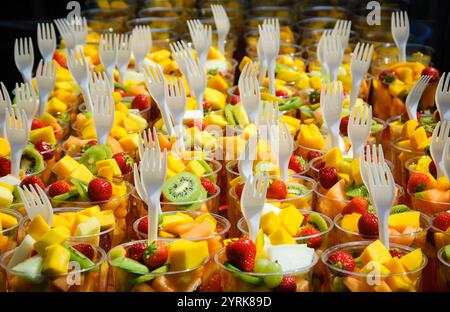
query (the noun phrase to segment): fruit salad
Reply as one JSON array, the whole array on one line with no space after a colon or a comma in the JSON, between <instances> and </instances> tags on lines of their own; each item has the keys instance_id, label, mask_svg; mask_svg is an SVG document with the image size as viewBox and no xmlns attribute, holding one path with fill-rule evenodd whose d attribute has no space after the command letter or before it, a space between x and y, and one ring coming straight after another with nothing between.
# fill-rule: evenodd
<instances>
[{"instance_id":1,"label":"fruit salad","mask_svg":"<svg viewBox=\"0 0 450 312\"><path fill-rule=\"evenodd\" d=\"M245 237L235 241L229 242L227 246L218 251L215 256L216 263L220 268L221 284L225 292L233 291L238 292L261 291L292 292L307 292L312 291L312 270L318 261L318 257L313 248L309 247L305 244L286 243L274 244L266 240L263 232L261 229L255 242Z\"/></svg>"},{"instance_id":2,"label":"fruit salad","mask_svg":"<svg viewBox=\"0 0 450 312\"><path fill-rule=\"evenodd\" d=\"M440 279L441 285L443 291L449 291L450 287L450 245L447 245L443 247L438 251L438 258L440 262L439 270L439 274L438 275Z\"/></svg>"},{"instance_id":3,"label":"fruit salad","mask_svg":"<svg viewBox=\"0 0 450 312\"><path fill-rule=\"evenodd\" d=\"M432 218L432 231L434 234L434 245L437 251L438 250L443 247L450 244L450 211L445 211L440 213L435 214Z\"/></svg>"},{"instance_id":4,"label":"fruit salad","mask_svg":"<svg viewBox=\"0 0 450 312\"><path fill-rule=\"evenodd\" d=\"M114 282L112 291L163 292L191 292L196 290L201 286L204 269L204 265L209 261L208 244L206 241L194 241L179 239L171 242L155 241L150 243L145 240L131 242L117 246L110 251L108 255L109 262L112 267L112 277Z\"/></svg>"},{"instance_id":5,"label":"fruit salad","mask_svg":"<svg viewBox=\"0 0 450 312\"><path fill-rule=\"evenodd\" d=\"M430 216L450 209L450 184L446 177L442 177L436 180L430 173L417 172L410 174L407 186L407 190L411 200L412 206L414 209L422 212Z\"/></svg>"},{"instance_id":6,"label":"fruit salad","mask_svg":"<svg viewBox=\"0 0 450 312\"><path fill-rule=\"evenodd\" d=\"M0 255L16 247L17 243L18 234L19 226L22 221L22 216L16 211L12 209L6 208L0 208Z\"/></svg>"},{"instance_id":7,"label":"fruit salad","mask_svg":"<svg viewBox=\"0 0 450 312\"><path fill-rule=\"evenodd\" d=\"M321 259L323 263L327 266L329 273L329 286L331 291L336 292L414 292L421 290L422 271L427 263L427 258L422 252L420 248L416 249L396 244L392 244L389 250L378 240L366 242L354 242L338 245L330 248L323 253Z\"/></svg>"}]
</instances>

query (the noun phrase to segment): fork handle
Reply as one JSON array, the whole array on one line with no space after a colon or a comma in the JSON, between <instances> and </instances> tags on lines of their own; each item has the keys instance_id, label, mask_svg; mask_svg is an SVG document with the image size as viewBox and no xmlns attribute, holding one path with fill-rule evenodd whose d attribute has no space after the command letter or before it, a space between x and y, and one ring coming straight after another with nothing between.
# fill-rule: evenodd
<instances>
[{"instance_id":1,"label":"fork handle","mask_svg":"<svg viewBox=\"0 0 450 312\"><path fill-rule=\"evenodd\" d=\"M338 73L338 67L333 67L335 68L329 69L330 75L330 81L336 81Z\"/></svg>"},{"instance_id":2,"label":"fork handle","mask_svg":"<svg viewBox=\"0 0 450 312\"><path fill-rule=\"evenodd\" d=\"M158 199L150 197L147 204L148 208L148 241L150 243L158 239L158 216L159 215L161 211L161 207L159 197Z\"/></svg>"},{"instance_id":3,"label":"fork handle","mask_svg":"<svg viewBox=\"0 0 450 312\"><path fill-rule=\"evenodd\" d=\"M125 81L125 77L126 71L128 67L128 65L124 65L126 66L122 66L118 68L119 72L119 81L122 85Z\"/></svg>"},{"instance_id":4,"label":"fork handle","mask_svg":"<svg viewBox=\"0 0 450 312\"><path fill-rule=\"evenodd\" d=\"M204 91L202 92L198 95L196 97L197 104L197 108L201 111L202 115L204 114L203 103L203 101Z\"/></svg>"},{"instance_id":5,"label":"fork handle","mask_svg":"<svg viewBox=\"0 0 450 312\"><path fill-rule=\"evenodd\" d=\"M25 70L27 71L22 71L21 74L24 82L27 84L32 82L32 75L31 70Z\"/></svg>"},{"instance_id":6,"label":"fork handle","mask_svg":"<svg viewBox=\"0 0 450 312\"><path fill-rule=\"evenodd\" d=\"M48 98L49 95L45 92L45 95L44 93L40 93L39 96L39 116L43 116L45 114L46 110L46 106Z\"/></svg>"},{"instance_id":7,"label":"fork handle","mask_svg":"<svg viewBox=\"0 0 450 312\"><path fill-rule=\"evenodd\" d=\"M164 121L168 131L169 135L171 136L175 134L172 120L170 115L167 110L168 109L162 109L161 113L162 113Z\"/></svg>"},{"instance_id":8,"label":"fork handle","mask_svg":"<svg viewBox=\"0 0 450 312\"><path fill-rule=\"evenodd\" d=\"M218 37L218 44L219 52L223 55L225 55L225 39L226 35L224 34L219 34Z\"/></svg>"},{"instance_id":9,"label":"fork handle","mask_svg":"<svg viewBox=\"0 0 450 312\"><path fill-rule=\"evenodd\" d=\"M260 86L263 82L265 78L267 70L267 66L265 61L260 60L261 64L260 63L259 80L259 81Z\"/></svg>"},{"instance_id":10,"label":"fork handle","mask_svg":"<svg viewBox=\"0 0 450 312\"><path fill-rule=\"evenodd\" d=\"M359 93L360 87L362 81L362 77L358 75L354 75L353 77L352 75L352 87L350 95L350 108L352 109L356 103L357 98Z\"/></svg>"},{"instance_id":11,"label":"fork handle","mask_svg":"<svg viewBox=\"0 0 450 312\"><path fill-rule=\"evenodd\" d=\"M275 60L273 59L271 60L270 60L268 68L269 81L269 85L270 93L275 96L276 95L275 84Z\"/></svg>"},{"instance_id":12,"label":"fork handle","mask_svg":"<svg viewBox=\"0 0 450 312\"><path fill-rule=\"evenodd\" d=\"M400 62L406 62L406 44L402 44L399 48L400 52Z\"/></svg>"},{"instance_id":13,"label":"fork handle","mask_svg":"<svg viewBox=\"0 0 450 312\"><path fill-rule=\"evenodd\" d=\"M378 217L383 219L379 222L378 227L379 225L379 235L380 241L384 244L387 249L389 249L390 242L389 241L389 230L388 223L390 212L390 209L381 216Z\"/></svg>"},{"instance_id":14,"label":"fork handle","mask_svg":"<svg viewBox=\"0 0 450 312\"><path fill-rule=\"evenodd\" d=\"M19 149L21 150L12 153L11 162L11 174L14 176L19 177L20 169L21 158L23 150L24 149Z\"/></svg>"}]
</instances>

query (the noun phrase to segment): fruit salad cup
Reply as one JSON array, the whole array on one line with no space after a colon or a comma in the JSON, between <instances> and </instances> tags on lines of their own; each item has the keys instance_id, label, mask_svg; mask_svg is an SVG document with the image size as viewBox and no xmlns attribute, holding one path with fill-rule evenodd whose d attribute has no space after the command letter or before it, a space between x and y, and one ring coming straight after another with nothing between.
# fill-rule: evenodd
<instances>
[{"instance_id":1,"label":"fruit salad cup","mask_svg":"<svg viewBox=\"0 0 450 312\"><path fill-rule=\"evenodd\" d=\"M407 188L413 209L420 211L430 216L442 212L450 210L450 184L445 177L440 178L436 180L428 173L428 174L417 172L419 173L412 173L409 178Z\"/></svg>"},{"instance_id":2,"label":"fruit salad cup","mask_svg":"<svg viewBox=\"0 0 450 312\"><path fill-rule=\"evenodd\" d=\"M0 233L0 255L16 247L17 244L18 232L20 224L22 221L22 215L16 211L12 209L8 208L0 208L0 226L1 224Z\"/></svg>"},{"instance_id":3,"label":"fruit salad cup","mask_svg":"<svg viewBox=\"0 0 450 312\"><path fill-rule=\"evenodd\" d=\"M209 262L208 245L205 241L194 242L180 239L172 242L159 241L151 243L157 245L156 250L157 254L152 256L151 247L146 240L136 241L120 245L111 250L108 255L108 260L112 268L111 279L112 277L112 284L108 290L122 292L126 291L149 292L192 292L201 287L205 264ZM159 255L159 259L154 258Z\"/></svg>"},{"instance_id":4,"label":"fruit salad cup","mask_svg":"<svg viewBox=\"0 0 450 312\"><path fill-rule=\"evenodd\" d=\"M422 252L420 248L416 249L392 243L390 251L378 240L373 242L354 242L338 245L330 248L323 253L321 257L322 262L327 266L329 274L329 289L334 292L416 292L422 290L422 272L427 264L427 258Z\"/></svg>"},{"instance_id":5,"label":"fruit salad cup","mask_svg":"<svg viewBox=\"0 0 450 312\"><path fill-rule=\"evenodd\" d=\"M438 251L437 256L439 260L439 275L438 273L441 289L443 291L449 291L450 289L450 245L447 245L443 247Z\"/></svg>"}]
</instances>

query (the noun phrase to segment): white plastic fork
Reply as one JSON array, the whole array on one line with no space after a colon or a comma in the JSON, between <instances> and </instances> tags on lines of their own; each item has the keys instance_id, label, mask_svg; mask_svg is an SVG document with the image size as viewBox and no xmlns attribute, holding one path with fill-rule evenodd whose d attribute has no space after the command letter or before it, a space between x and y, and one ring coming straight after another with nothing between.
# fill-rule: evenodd
<instances>
[{"instance_id":1,"label":"white plastic fork","mask_svg":"<svg viewBox=\"0 0 450 312\"><path fill-rule=\"evenodd\" d=\"M24 110L19 108L13 109L11 105L5 109L6 115L6 122L4 125L4 130L6 138L9 143L11 151L11 174L18 177L20 172L20 166L21 158L23 151L28 139L29 130L28 123L27 115Z\"/></svg>"},{"instance_id":2,"label":"white plastic fork","mask_svg":"<svg viewBox=\"0 0 450 312\"><path fill-rule=\"evenodd\" d=\"M73 31L76 44L76 46L80 47L84 47L87 41L88 35L88 30L87 21L85 17L83 17L75 15L72 18L67 20L69 25L72 29Z\"/></svg>"},{"instance_id":3,"label":"white plastic fork","mask_svg":"<svg viewBox=\"0 0 450 312\"><path fill-rule=\"evenodd\" d=\"M409 119L412 120L417 120L417 113L418 105L423 93L425 90L431 78L431 76L421 76L416 82L408 94L406 99L405 104Z\"/></svg>"},{"instance_id":4,"label":"white plastic fork","mask_svg":"<svg viewBox=\"0 0 450 312\"><path fill-rule=\"evenodd\" d=\"M31 83L32 77L32 71L34 63L34 54L33 45L31 37L26 38L20 38L15 40L14 51L14 57L15 63L17 68L21 74L24 82L27 83Z\"/></svg>"},{"instance_id":5,"label":"white plastic fork","mask_svg":"<svg viewBox=\"0 0 450 312\"><path fill-rule=\"evenodd\" d=\"M331 143L332 147L340 147L344 152L342 139L339 134L339 127L342 113L343 93L342 83L339 81L330 81L327 85L323 85L321 90L320 105L323 119L325 123L329 130L329 134L331 139Z\"/></svg>"},{"instance_id":6,"label":"white plastic fork","mask_svg":"<svg viewBox=\"0 0 450 312\"><path fill-rule=\"evenodd\" d=\"M292 135L290 133L289 129L283 120L281 128L279 124L276 126L271 128L272 132L271 133L273 136L271 141L271 145L275 150L275 152L278 147L278 154L276 151L274 155L278 155L278 161L280 168L281 177L284 182L287 182L289 174L289 162L292 155L294 151L294 147Z\"/></svg>"},{"instance_id":7,"label":"white plastic fork","mask_svg":"<svg viewBox=\"0 0 450 312\"><path fill-rule=\"evenodd\" d=\"M178 66L180 71L186 78L187 80L187 69L186 58L190 56L191 54L191 49L185 41L181 40L173 43L170 43L170 45L172 56L176 62Z\"/></svg>"},{"instance_id":8,"label":"white plastic fork","mask_svg":"<svg viewBox=\"0 0 450 312\"><path fill-rule=\"evenodd\" d=\"M92 113L94 124L97 136L97 141L101 144L106 144L110 132L114 122L115 108L114 101L112 97L104 96L93 96L93 109Z\"/></svg>"},{"instance_id":9,"label":"white plastic fork","mask_svg":"<svg viewBox=\"0 0 450 312\"><path fill-rule=\"evenodd\" d=\"M53 220L53 208L49 199L47 195L39 185L35 184L33 185L26 185L22 187L18 187L18 192L23 202L25 209L30 220L33 220L35 216L39 214L46 222L51 228Z\"/></svg>"},{"instance_id":10,"label":"white plastic fork","mask_svg":"<svg viewBox=\"0 0 450 312\"><path fill-rule=\"evenodd\" d=\"M120 34L118 35L117 36L117 66L119 73L119 80L120 84L125 82L125 77L126 71L128 68L131 56L131 43L130 36L126 34Z\"/></svg>"},{"instance_id":11,"label":"white plastic fork","mask_svg":"<svg viewBox=\"0 0 450 312\"><path fill-rule=\"evenodd\" d=\"M65 46L68 50L72 50L76 48L76 44L77 44L75 35L74 31L67 20L68 19L62 18L60 19L55 19L54 22L57 27L60 34L64 42Z\"/></svg>"},{"instance_id":12,"label":"white plastic fork","mask_svg":"<svg viewBox=\"0 0 450 312\"><path fill-rule=\"evenodd\" d=\"M325 44L325 38L331 36L333 31L329 29L325 29L327 30L324 30L318 42L316 51L317 57L321 66L321 68L322 74L329 75L329 70L325 57L324 53L325 51L324 42Z\"/></svg>"},{"instance_id":13,"label":"white plastic fork","mask_svg":"<svg viewBox=\"0 0 450 312\"><path fill-rule=\"evenodd\" d=\"M217 31L218 37L218 42L219 52L223 55L225 55L225 45L226 37L230 30L230 21L224 8L222 5L211 5L211 8Z\"/></svg>"},{"instance_id":14,"label":"white plastic fork","mask_svg":"<svg viewBox=\"0 0 450 312\"><path fill-rule=\"evenodd\" d=\"M99 45L99 55L101 63L110 81L113 82L114 80L114 72L117 61L118 53L118 40L117 35L109 33L110 34L105 34L101 35Z\"/></svg>"},{"instance_id":15,"label":"white plastic fork","mask_svg":"<svg viewBox=\"0 0 450 312\"><path fill-rule=\"evenodd\" d=\"M257 46L257 55L259 62L259 73L258 80L260 85L262 84L265 78L267 70L267 60L266 60L262 46L262 42L261 37L258 39Z\"/></svg>"},{"instance_id":16,"label":"white plastic fork","mask_svg":"<svg viewBox=\"0 0 450 312\"><path fill-rule=\"evenodd\" d=\"M160 111L167 129L168 133L171 136L175 134L174 129L173 122L171 118L169 109L167 103L166 93L167 83L162 68L157 64L150 64L144 68L145 83L150 94L155 101Z\"/></svg>"},{"instance_id":17,"label":"white plastic fork","mask_svg":"<svg viewBox=\"0 0 450 312\"><path fill-rule=\"evenodd\" d=\"M204 94L207 84L207 77L203 66L198 59L193 59L192 55L188 55L188 56L185 60L186 64L187 76L187 80L190 92L193 94L196 99L198 109L202 114L202 116L204 112L203 107L203 98Z\"/></svg>"},{"instance_id":18,"label":"white plastic fork","mask_svg":"<svg viewBox=\"0 0 450 312\"><path fill-rule=\"evenodd\" d=\"M406 62L406 47L409 36L410 30L408 15L406 11L392 12L391 21L391 31L393 39L399 50L400 54L399 53L400 62Z\"/></svg>"},{"instance_id":19,"label":"white plastic fork","mask_svg":"<svg viewBox=\"0 0 450 312\"><path fill-rule=\"evenodd\" d=\"M110 80L105 72L91 72L89 76L90 76L89 83L89 90L92 98L95 97L101 96L108 97L112 98L113 89L112 88L112 84Z\"/></svg>"},{"instance_id":20,"label":"white plastic fork","mask_svg":"<svg viewBox=\"0 0 450 312\"><path fill-rule=\"evenodd\" d=\"M332 31L332 34L337 37L340 38L342 50L343 54L346 49L348 45L350 36L351 26L352 23L351 20L337 20L335 25Z\"/></svg>"},{"instance_id":21,"label":"white plastic fork","mask_svg":"<svg viewBox=\"0 0 450 312\"><path fill-rule=\"evenodd\" d=\"M335 81L337 78L339 66L341 65L343 58L343 52L340 39L333 35L324 37L323 45L323 49L324 58L328 68L330 77L330 81Z\"/></svg>"},{"instance_id":22,"label":"white plastic fork","mask_svg":"<svg viewBox=\"0 0 450 312\"><path fill-rule=\"evenodd\" d=\"M450 181L450 137L446 139L446 141L442 158L444 173L448 181Z\"/></svg>"},{"instance_id":23,"label":"white plastic fork","mask_svg":"<svg viewBox=\"0 0 450 312\"><path fill-rule=\"evenodd\" d=\"M187 100L186 95L184 84L181 78L174 77L174 78L169 80L167 87L165 89L168 109L172 116L176 135L176 136L181 148L183 145L183 119L185 114L186 108L186 104Z\"/></svg>"},{"instance_id":24,"label":"white plastic fork","mask_svg":"<svg viewBox=\"0 0 450 312\"><path fill-rule=\"evenodd\" d=\"M42 116L46 111L46 106L48 98L52 91L55 83L57 67L55 63L50 59L50 61L46 61L42 60L39 62L38 67L36 71L36 77L35 77L38 90L39 98L39 116Z\"/></svg>"},{"instance_id":25,"label":"white plastic fork","mask_svg":"<svg viewBox=\"0 0 450 312\"><path fill-rule=\"evenodd\" d=\"M197 19L187 21L188 27L192 42L197 52L198 59L201 65L205 68L208 53L212 43L212 31L210 25L204 25Z\"/></svg>"},{"instance_id":26,"label":"white plastic fork","mask_svg":"<svg viewBox=\"0 0 450 312\"><path fill-rule=\"evenodd\" d=\"M6 110L4 110L12 105L9 93L5 86L3 82L0 82L1 89L0 91L0 137L4 137L5 135L4 130L4 126L1 126L6 124Z\"/></svg>"},{"instance_id":27,"label":"white plastic fork","mask_svg":"<svg viewBox=\"0 0 450 312\"><path fill-rule=\"evenodd\" d=\"M140 72L142 68L143 63L146 57L147 53L150 53L152 46L152 39L151 28L148 26L137 26L132 30L131 41L131 49L133 53L135 60L135 65L136 71Z\"/></svg>"},{"instance_id":28,"label":"white plastic fork","mask_svg":"<svg viewBox=\"0 0 450 312\"><path fill-rule=\"evenodd\" d=\"M441 120L450 120L450 72L446 72L448 73L443 73L439 81L435 95L435 99L436 105L440 114Z\"/></svg>"},{"instance_id":29,"label":"white plastic fork","mask_svg":"<svg viewBox=\"0 0 450 312\"><path fill-rule=\"evenodd\" d=\"M37 35L38 47L41 54L43 58L46 62L50 62L52 60L54 53L56 49L56 36L54 27L52 23L38 23L37 28Z\"/></svg>"},{"instance_id":30,"label":"white plastic fork","mask_svg":"<svg viewBox=\"0 0 450 312\"><path fill-rule=\"evenodd\" d=\"M145 149L138 166L135 162L134 167L134 179L137 192L143 201L147 204L148 222L148 242L149 244L157 240L158 236L158 216L161 212L160 196L166 176L167 168L167 150L165 149L163 153L158 149L153 147L152 149L146 148Z\"/></svg>"},{"instance_id":31,"label":"white plastic fork","mask_svg":"<svg viewBox=\"0 0 450 312\"><path fill-rule=\"evenodd\" d=\"M276 92L275 87L275 71L276 59L278 55L280 46L279 41L280 34L279 33L279 29L272 24L264 24L258 26L261 43L263 51L268 67L269 85L270 93L274 96Z\"/></svg>"},{"instance_id":32,"label":"white plastic fork","mask_svg":"<svg viewBox=\"0 0 450 312\"><path fill-rule=\"evenodd\" d=\"M348 125L348 135L350 139L352 150L352 157L354 158L358 157L361 153L363 147L366 143L368 139L370 134L372 115L372 107L365 104L359 106L355 106L351 111L349 120Z\"/></svg>"},{"instance_id":33,"label":"white plastic fork","mask_svg":"<svg viewBox=\"0 0 450 312\"><path fill-rule=\"evenodd\" d=\"M256 70L252 62L250 62L245 65L241 74L239 78L238 85L239 89L240 99L245 110L251 123L256 123L256 120L259 115L261 110L260 99L260 89L258 80Z\"/></svg>"},{"instance_id":34,"label":"white plastic fork","mask_svg":"<svg viewBox=\"0 0 450 312\"><path fill-rule=\"evenodd\" d=\"M249 231L249 238L254 241L256 241L259 229L260 221L266 197L268 185L268 176L257 175L259 176L250 178L244 185L243 191L240 199L242 213L247 223Z\"/></svg>"},{"instance_id":35,"label":"white plastic fork","mask_svg":"<svg viewBox=\"0 0 450 312\"><path fill-rule=\"evenodd\" d=\"M74 50L70 50L67 58L67 62L68 68L72 76L79 86L81 90L87 109L92 112L92 99L89 90L89 70L88 65L83 51L80 47Z\"/></svg>"},{"instance_id":36,"label":"white plastic fork","mask_svg":"<svg viewBox=\"0 0 450 312\"><path fill-rule=\"evenodd\" d=\"M378 218L379 236L382 243L389 249L389 230L388 221L393 203L395 199L396 191L394 180L390 169L385 163L383 151L381 145L378 146L378 152L376 145L368 145L366 148L366 153L363 165L367 175L368 185L366 185L370 195L371 201L374 205L376 209Z\"/></svg>"},{"instance_id":37,"label":"white plastic fork","mask_svg":"<svg viewBox=\"0 0 450 312\"><path fill-rule=\"evenodd\" d=\"M138 149L140 157L144 155L144 151L146 148L150 149L154 147L160 150L159 140L157 138L158 133L157 132L155 127L153 127L153 133L151 129L148 129L141 132L139 137L138 144ZM153 139L153 135L155 136L155 139Z\"/></svg>"},{"instance_id":38,"label":"white plastic fork","mask_svg":"<svg viewBox=\"0 0 450 312\"><path fill-rule=\"evenodd\" d=\"M279 113L278 102L266 101L262 103L262 111L257 121L257 125L261 138L267 140L270 145L272 136L271 131L272 127L278 126L279 120Z\"/></svg>"},{"instance_id":39,"label":"white plastic fork","mask_svg":"<svg viewBox=\"0 0 450 312\"><path fill-rule=\"evenodd\" d=\"M249 138L246 142L244 148L239 157L238 162L238 166L239 172L244 180L245 181L249 181L253 175L253 165L255 156L256 146L256 135L254 134L249 137Z\"/></svg>"},{"instance_id":40,"label":"white plastic fork","mask_svg":"<svg viewBox=\"0 0 450 312\"><path fill-rule=\"evenodd\" d=\"M352 86L350 96L350 108L353 108L356 102L359 92L361 84L363 78L367 73L371 63L373 51L373 44L357 43L352 55L350 64L352 81Z\"/></svg>"},{"instance_id":41,"label":"white plastic fork","mask_svg":"<svg viewBox=\"0 0 450 312\"><path fill-rule=\"evenodd\" d=\"M438 178L443 176L445 172L444 155L444 147L448 138L450 135L450 121L444 120L438 122L433 132L430 145L430 150L432 158L436 166L437 176Z\"/></svg>"},{"instance_id":42,"label":"white plastic fork","mask_svg":"<svg viewBox=\"0 0 450 312\"><path fill-rule=\"evenodd\" d=\"M16 104L17 108L24 110L27 115L28 125L28 130L32 129L31 128L31 124L35 115L38 113L39 106L35 91L31 83L21 83L20 85L16 83L15 91L16 93Z\"/></svg>"}]
</instances>

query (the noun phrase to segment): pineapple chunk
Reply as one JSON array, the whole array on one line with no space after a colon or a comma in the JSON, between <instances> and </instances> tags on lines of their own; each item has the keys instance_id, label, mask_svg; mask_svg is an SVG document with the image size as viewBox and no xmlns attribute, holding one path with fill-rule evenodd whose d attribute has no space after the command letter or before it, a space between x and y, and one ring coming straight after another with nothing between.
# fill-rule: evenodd
<instances>
[{"instance_id":1,"label":"pineapple chunk","mask_svg":"<svg viewBox=\"0 0 450 312\"><path fill-rule=\"evenodd\" d=\"M47 248L47 254L44 259L42 266L42 272L47 275L54 276L67 274L70 258L70 251L58 244L53 244Z\"/></svg>"}]
</instances>

